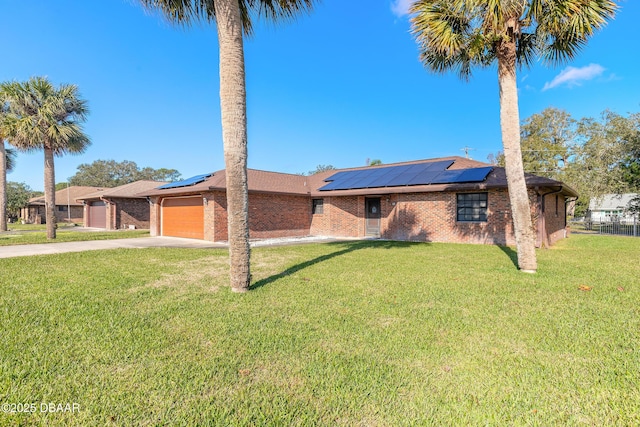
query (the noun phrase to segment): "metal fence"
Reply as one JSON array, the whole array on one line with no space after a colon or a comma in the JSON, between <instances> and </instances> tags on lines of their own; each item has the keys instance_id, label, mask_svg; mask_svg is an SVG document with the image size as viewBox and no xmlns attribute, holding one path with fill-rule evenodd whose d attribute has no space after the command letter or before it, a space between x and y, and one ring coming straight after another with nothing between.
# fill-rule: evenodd
<instances>
[{"instance_id":1,"label":"metal fence","mask_svg":"<svg viewBox=\"0 0 640 427\"><path fill-rule=\"evenodd\" d=\"M640 221L637 217L632 219L622 220L615 220L604 222L592 222L586 221L584 224L584 228L598 233L598 234L617 235L640 237Z\"/></svg>"}]
</instances>

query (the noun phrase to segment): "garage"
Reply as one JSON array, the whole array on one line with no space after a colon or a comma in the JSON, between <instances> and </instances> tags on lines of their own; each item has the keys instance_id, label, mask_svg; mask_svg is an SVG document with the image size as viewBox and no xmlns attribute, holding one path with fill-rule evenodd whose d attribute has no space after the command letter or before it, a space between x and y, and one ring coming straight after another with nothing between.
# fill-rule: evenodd
<instances>
[{"instance_id":1,"label":"garage","mask_svg":"<svg viewBox=\"0 0 640 427\"><path fill-rule=\"evenodd\" d=\"M165 236L180 237L198 239L204 239L204 211L203 200L201 196L190 196L188 197L180 197L166 198L162 200L162 209L161 213L162 229L161 234Z\"/></svg>"},{"instance_id":2,"label":"garage","mask_svg":"<svg viewBox=\"0 0 640 427\"><path fill-rule=\"evenodd\" d=\"M103 201L97 201L95 202L91 202L88 207L88 222L87 226L97 228L106 228L106 203Z\"/></svg>"}]
</instances>

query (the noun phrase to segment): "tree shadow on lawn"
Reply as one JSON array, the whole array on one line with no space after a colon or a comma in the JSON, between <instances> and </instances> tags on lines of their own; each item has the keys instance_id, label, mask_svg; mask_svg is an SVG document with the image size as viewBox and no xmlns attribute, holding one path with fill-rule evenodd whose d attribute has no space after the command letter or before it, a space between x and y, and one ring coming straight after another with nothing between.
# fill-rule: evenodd
<instances>
[{"instance_id":1,"label":"tree shadow on lawn","mask_svg":"<svg viewBox=\"0 0 640 427\"><path fill-rule=\"evenodd\" d=\"M284 277L288 276L313 265L320 263L345 254L359 250L370 248L385 249L408 248L417 245L429 245L429 243L421 242L393 241L373 240L365 240L354 242L338 242L326 243L326 245L343 247L344 248L292 266L282 272L258 281L251 285L249 289L254 290L270 284Z\"/></svg>"},{"instance_id":2,"label":"tree shadow on lawn","mask_svg":"<svg viewBox=\"0 0 640 427\"><path fill-rule=\"evenodd\" d=\"M517 269L518 268L517 251L512 248L508 246L501 245L497 244L498 248L505 253L514 265Z\"/></svg>"}]
</instances>

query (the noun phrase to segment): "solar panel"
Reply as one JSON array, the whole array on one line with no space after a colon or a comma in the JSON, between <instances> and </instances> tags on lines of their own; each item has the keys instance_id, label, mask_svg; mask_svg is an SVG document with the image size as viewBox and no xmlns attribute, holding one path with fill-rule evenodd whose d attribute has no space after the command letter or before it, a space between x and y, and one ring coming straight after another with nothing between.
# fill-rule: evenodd
<instances>
[{"instance_id":1,"label":"solar panel","mask_svg":"<svg viewBox=\"0 0 640 427\"><path fill-rule=\"evenodd\" d=\"M493 169L492 167L486 167L482 168L465 169L463 173L459 182L480 182L485 180L488 175Z\"/></svg>"},{"instance_id":2,"label":"solar panel","mask_svg":"<svg viewBox=\"0 0 640 427\"><path fill-rule=\"evenodd\" d=\"M449 170L441 172L431 183L432 184L466 183L473 182L481 182L485 180L487 176L493 169L492 167L486 167L482 168L477 168L454 170Z\"/></svg>"},{"instance_id":3,"label":"solar panel","mask_svg":"<svg viewBox=\"0 0 640 427\"><path fill-rule=\"evenodd\" d=\"M478 182L483 181L492 169L491 167L454 170L447 170L455 161L449 160L432 162L373 168L339 172L326 179L327 184L318 190L322 191L390 187L451 183L468 182Z\"/></svg>"},{"instance_id":4,"label":"solar panel","mask_svg":"<svg viewBox=\"0 0 640 427\"><path fill-rule=\"evenodd\" d=\"M425 170L406 183L406 185L424 185L429 184L442 172L438 171L433 171Z\"/></svg>"},{"instance_id":5,"label":"solar panel","mask_svg":"<svg viewBox=\"0 0 640 427\"><path fill-rule=\"evenodd\" d=\"M185 187L194 185L200 183L204 181L208 178L214 174L207 174L199 175L183 180L174 182L157 187L157 189L165 189Z\"/></svg>"}]
</instances>

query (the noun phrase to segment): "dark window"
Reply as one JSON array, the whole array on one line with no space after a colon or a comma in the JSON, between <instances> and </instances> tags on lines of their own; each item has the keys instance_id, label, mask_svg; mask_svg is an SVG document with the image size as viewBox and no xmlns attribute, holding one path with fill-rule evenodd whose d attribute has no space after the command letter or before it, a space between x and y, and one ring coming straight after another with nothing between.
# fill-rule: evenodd
<instances>
[{"instance_id":1,"label":"dark window","mask_svg":"<svg viewBox=\"0 0 640 427\"><path fill-rule=\"evenodd\" d=\"M315 214L323 214L323 199L313 199L312 202L313 203L312 208L312 213Z\"/></svg>"},{"instance_id":2,"label":"dark window","mask_svg":"<svg viewBox=\"0 0 640 427\"><path fill-rule=\"evenodd\" d=\"M555 212L556 218L559 214L559 197L560 196L556 195L555 200Z\"/></svg>"},{"instance_id":3,"label":"dark window","mask_svg":"<svg viewBox=\"0 0 640 427\"><path fill-rule=\"evenodd\" d=\"M68 210L68 206L60 205L57 206L58 210L58 211L62 212L66 212Z\"/></svg>"},{"instance_id":4,"label":"dark window","mask_svg":"<svg viewBox=\"0 0 640 427\"><path fill-rule=\"evenodd\" d=\"M488 193L464 193L460 194L457 194L457 221L464 221L468 222L472 221L481 222L486 222L487 220Z\"/></svg>"}]
</instances>

